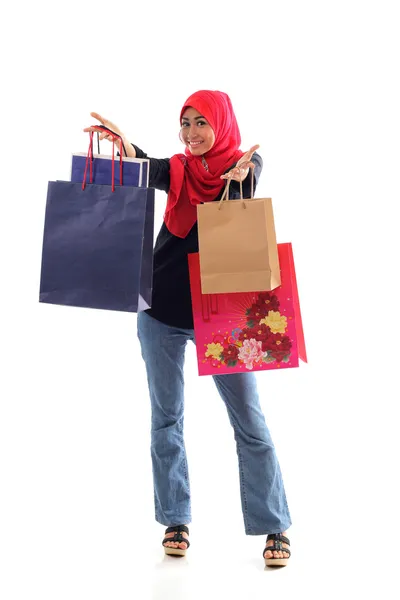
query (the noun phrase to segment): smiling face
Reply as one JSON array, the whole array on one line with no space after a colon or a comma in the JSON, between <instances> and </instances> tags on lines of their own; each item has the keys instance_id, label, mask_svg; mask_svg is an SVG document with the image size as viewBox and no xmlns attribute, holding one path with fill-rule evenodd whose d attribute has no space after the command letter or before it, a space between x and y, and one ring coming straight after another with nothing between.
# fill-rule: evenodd
<instances>
[{"instance_id":1,"label":"smiling face","mask_svg":"<svg viewBox=\"0 0 400 600\"><path fill-rule=\"evenodd\" d=\"M192 154L198 156L203 155L211 149L215 142L215 137L214 132L207 120L195 109L189 106L182 115L181 130L181 138L183 142L189 149Z\"/></svg>"}]
</instances>

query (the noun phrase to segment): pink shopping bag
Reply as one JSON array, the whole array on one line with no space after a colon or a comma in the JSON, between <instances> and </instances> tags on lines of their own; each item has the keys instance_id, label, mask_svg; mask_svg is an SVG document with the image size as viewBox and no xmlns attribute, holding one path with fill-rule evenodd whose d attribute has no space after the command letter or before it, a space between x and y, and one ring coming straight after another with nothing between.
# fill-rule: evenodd
<instances>
[{"instance_id":1,"label":"pink shopping bag","mask_svg":"<svg viewBox=\"0 0 400 600\"><path fill-rule=\"evenodd\" d=\"M188 258L199 375L229 374L233 373L299 367L299 359L307 363L304 337L291 243L278 244L278 246L282 285L270 292L246 292L202 295L201 287L199 254L190 254Z\"/></svg>"}]
</instances>

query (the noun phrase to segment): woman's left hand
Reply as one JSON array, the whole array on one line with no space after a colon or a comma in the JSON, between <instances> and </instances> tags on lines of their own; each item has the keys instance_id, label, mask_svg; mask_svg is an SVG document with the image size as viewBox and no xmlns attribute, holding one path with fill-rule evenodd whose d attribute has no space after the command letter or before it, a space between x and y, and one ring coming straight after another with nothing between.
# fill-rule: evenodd
<instances>
[{"instance_id":1,"label":"woman's left hand","mask_svg":"<svg viewBox=\"0 0 400 600\"><path fill-rule=\"evenodd\" d=\"M255 166L251 159L254 153L260 146L255 144L250 150L244 153L244 155L240 158L235 167L220 177L223 179L229 179L234 180L240 182L245 180L248 174L250 167L254 168Z\"/></svg>"}]
</instances>

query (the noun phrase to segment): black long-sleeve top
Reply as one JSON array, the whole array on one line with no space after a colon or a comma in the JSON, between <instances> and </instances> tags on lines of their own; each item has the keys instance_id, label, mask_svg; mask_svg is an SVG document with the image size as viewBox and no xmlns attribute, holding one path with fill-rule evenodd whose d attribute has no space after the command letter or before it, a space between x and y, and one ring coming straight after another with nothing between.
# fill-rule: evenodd
<instances>
[{"instance_id":1,"label":"black long-sleeve top","mask_svg":"<svg viewBox=\"0 0 400 600\"><path fill-rule=\"evenodd\" d=\"M165 324L182 329L193 329L193 321L190 288L188 261L187 254L198 252L198 228L196 222L186 237L182 238L173 235L163 223L155 243L153 263L153 291L151 308L146 311L149 315ZM139 147L135 146L137 158L149 158L150 163L149 178L149 186L164 191L168 193L170 184L170 166L169 159L156 159L148 157ZM260 156L255 152L251 160L255 165L254 173L255 179L254 190L261 172L263 164ZM240 199L240 186L238 182L232 181L230 187L230 199ZM248 176L243 183L243 197L250 197L251 189L251 169ZM224 187L215 199L215 202L221 198ZM234 163L230 168L235 167Z\"/></svg>"}]
</instances>

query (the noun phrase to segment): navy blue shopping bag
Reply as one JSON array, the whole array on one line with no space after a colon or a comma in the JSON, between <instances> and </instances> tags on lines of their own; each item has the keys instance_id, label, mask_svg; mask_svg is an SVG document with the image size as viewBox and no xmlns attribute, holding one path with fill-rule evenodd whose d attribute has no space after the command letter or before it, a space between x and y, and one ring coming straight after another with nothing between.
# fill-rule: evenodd
<instances>
[{"instance_id":1,"label":"navy blue shopping bag","mask_svg":"<svg viewBox=\"0 0 400 600\"><path fill-rule=\"evenodd\" d=\"M121 137L111 130L103 125L94 125L93 128L97 133L98 155L94 154L93 149L93 137L94 131L90 132L90 141L88 153L76 153L72 155L71 174L71 182L80 183L86 178L87 171L89 178L89 183L108 185L112 180L117 185L128 185L138 187L148 187L149 183L149 159L139 159L126 156L126 150ZM109 133L113 140L112 153L110 156L100 154L99 132L105 132ZM119 168L115 168L115 143L120 151L119 164Z\"/></svg>"},{"instance_id":2,"label":"navy blue shopping bag","mask_svg":"<svg viewBox=\"0 0 400 600\"><path fill-rule=\"evenodd\" d=\"M150 160L147 158L133 158L127 157L125 146L122 137L104 125L93 125L93 130L97 131L97 140L98 154L93 154L93 137L94 131L90 132L90 141L88 153L77 153L72 155L71 172L71 180L75 183L81 183L85 177L85 172L88 168L89 183L98 183L102 185L108 185L112 179L116 185L132 185L136 187L149 187ZM106 132L112 137L113 143L111 156L100 154L100 147L99 132ZM120 152L119 163L119 168L114 168L114 164L115 144Z\"/></svg>"},{"instance_id":3,"label":"navy blue shopping bag","mask_svg":"<svg viewBox=\"0 0 400 600\"><path fill-rule=\"evenodd\" d=\"M53 181L48 183L48 190L44 228L39 301L45 303L121 311L138 312L151 307L153 250L154 212L154 189L125 186L86 184L60 181Z\"/></svg>"},{"instance_id":4,"label":"navy blue shopping bag","mask_svg":"<svg viewBox=\"0 0 400 600\"><path fill-rule=\"evenodd\" d=\"M149 183L149 159L125 158L122 158L122 165L123 185L128 185L138 187L147 187ZM98 184L109 184L111 180L112 164L112 157L99 154L94 154L92 160L92 182ZM86 163L86 153L76 153L72 155L71 172L71 182L82 182ZM120 185L120 169L115 169L115 181L116 185Z\"/></svg>"}]
</instances>

